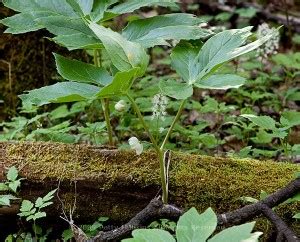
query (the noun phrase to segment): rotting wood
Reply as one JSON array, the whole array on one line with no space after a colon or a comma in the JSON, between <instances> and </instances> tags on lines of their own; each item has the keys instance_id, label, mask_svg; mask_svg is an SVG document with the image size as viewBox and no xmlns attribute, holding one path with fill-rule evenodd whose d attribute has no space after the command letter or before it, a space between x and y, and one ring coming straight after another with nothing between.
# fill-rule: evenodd
<instances>
[{"instance_id":1,"label":"rotting wood","mask_svg":"<svg viewBox=\"0 0 300 242\"><path fill-rule=\"evenodd\" d=\"M19 196L23 199L35 200L39 196L43 196L52 189L56 188L60 179L60 190L59 195L65 205L65 210L68 212L74 201L74 183L76 183L77 199L76 210L73 217L76 223L92 221L101 216L108 216L113 220L122 223L127 222L146 206L159 192L159 166L154 152L148 150L139 156L130 151L121 151L86 145L72 145L39 142L35 143L0 143L0 180L4 179L7 168L13 165L17 166L22 177L27 179L23 181ZM246 196L258 197L261 190L271 193L283 187L293 179L294 173L300 170L298 165L246 159L211 157L173 152L172 157L170 175L170 203L184 209L194 206L201 212L209 206L219 213L230 211L244 206L239 197ZM62 209L61 203L56 199L54 205L48 210L49 216L60 216ZM287 208L293 213L298 207L292 206ZM281 209L286 212L286 207Z\"/></svg>"}]
</instances>

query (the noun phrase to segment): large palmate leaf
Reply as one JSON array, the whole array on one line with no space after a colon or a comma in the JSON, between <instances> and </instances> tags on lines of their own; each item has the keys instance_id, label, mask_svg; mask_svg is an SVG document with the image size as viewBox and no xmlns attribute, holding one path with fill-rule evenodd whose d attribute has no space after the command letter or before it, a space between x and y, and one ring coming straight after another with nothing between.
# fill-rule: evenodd
<instances>
[{"instance_id":1,"label":"large palmate leaf","mask_svg":"<svg viewBox=\"0 0 300 242\"><path fill-rule=\"evenodd\" d=\"M165 40L198 39L209 36L212 32L202 28L198 26L203 21L191 14L177 13L179 14L170 14L144 19L132 21L128 25L121 34L129 40L134 41L139 43L145 47L152 47L156 45L168 45L168 42Z\"/></svg>"},{"instance_id":2,"label":"large palmate leaf","mask_svg":"<svg viewBox=\"0 0 300 242\"><path fill-rule=\"evenodd\" d=\"M195 85L193 86L204 89L220 89L224 90L232 88L237 88L241 86L245 83L246 79L240 76L232 74L220 74L218 75L212 75L207 78L202 79L193 84Z\"/></svg>"},{"instance_id":3,"label":"large palmate leaf","mask_svg":"<svg viewBox=\"0 0 300 242\"><path fill-rule=\"evenodd\" d=\"M59 103L79 101L94 99L96 94L99 92L100 88L95 86L83 83L71 82L62 82L50 86L46 86L41 88L29 91L27 94L23 94L19 96L22 100L24 104L40 106L45 104L52 103Z\"/></svg>"},{"instance_id":4,"label":"large palmate leaf","mask_svg":"<svg viewBox=\"0 0 300 242\"><path fill-rule=\"evenodd\" d=\"M57 69L59 74L64 78L70 81L83 82L95 84L102 86L104 86L112 82L112 78L109 74L104 68L96 67L93 65L88 64L77 60L71 60L57 54L54 54L56 62Z\"/></svg>"},{"instance_id":5,"label":"large palmate leaf","mask_svg":"<svg viewBox=\"0 0 300 242\"><path fill-rule=\"evenodd\" d=\"M208 40L201 48L197 55L195 47L191 45L181 46L174 49L171 56L172 60L172 66L184 80L192 84L204 78L213 72L224 63L231 60L236 57L249 52L257 48L266 42L271 36L271 34L251 43L244 45L247 39L251 34L251 27L247 27L242 29L226 30L217 34Z\"/></svg>"},{"instance_id":6,"label":"large palmate leaf","mask_svg":"<svg viewBox=\"0 0 300 242\"><path fill-rule=\"evenodd\" d=\"M108 53L114 66L120 71L127 71L138 66L139 70L139 75L144 74L149 61L149 57L146 53L144 49L140 44L129 41L122 36L118 33L90 21L89 26L90 28L97 36L100 39Z\"/></svg>"},{"instance_id":7,"label":"large palmate leaf","mask_svg":"<svg viewBox=\"0 0 300 242\"><path fill-rule=\"evenodd\" d=\"M139 68L135 68L128 71L123 72L119 72L115 75L113 80L111 84L108 85L101 89L97 96L103 98L116 96L125 95L127 94L129 90L132 85L134 80L136 77L139 70Z\"/></svg>"},{"instance_id":8,"label":"large palmate leaf","mask_svg":"<svg viewBox=\"0 0 300 242\"><path fill-rule=\"evenodd\" d=\"M268 35L249 44L245 44L248 38L251 34L251 27L247 27L242 29L226 30L218 34L207 40L201 47L201 43L189 43L185 41L181 41L173 50L171 56L171 64L172 66L183 80L189 85L200 88L213 89L220 89L225 90L231 88L237 88L244 84L245 79L236 75L227 74L219 75L212 75L221 65L241 55L249 52L257 48L266 42L272 35Z\"/></svg>"},{"instance_id":9,"label":"large palmate leaf","mask_svg":"<svg viewBox=\"0 0 300 242\"><path fill-rule=\"evenodd\" d=\"M108 11L116 14L120 14L129 13L134 11L142 7L146 7L155 5L159 6L176 7L176 2L178 2L178 0L134 0L129 0L125 2L116 6L111 9L108 10Z\"/></svg>"},{"instance_id":10,"label":"large palmate leaf","mask_svg":"<svg viewBox=\"0 0 300 242\"><path fill-rule=\"evenodd\" d=\"M217 224L217 217L211 208L207 209L203 214L199 214L195 208L191 208L179 218L177 225L176 234L177 240L181 242L206 242L207 238L213 233L216 228Z\"/></svg>"}]
</instances>

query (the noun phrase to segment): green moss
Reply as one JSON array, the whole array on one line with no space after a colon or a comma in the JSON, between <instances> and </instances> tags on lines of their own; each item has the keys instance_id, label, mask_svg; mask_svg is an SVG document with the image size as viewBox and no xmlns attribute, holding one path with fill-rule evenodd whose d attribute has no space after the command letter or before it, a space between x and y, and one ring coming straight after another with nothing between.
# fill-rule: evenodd
<instances>
[{"instance_id":1,"label":"green moss","mask_svg":"<svg viewBox=\"0 0 300 242\"><path fill-rule=\"evenodd\" d=\"M99 194L122 187L131 187L135 190L153 188L154 194L159 190L160 181L159 176L159 165L154 152L146 151L140 157L131 151L122 151L103 149L87 145L71 145L52 143L22 143L14 144L0 143L0 149L5 150L4 159L6 165L17 165L21 170L21 174L29 179L47 179L67 181L81 181L88 180L93 183L93 186L99 189ZM243 196L258 198L261 190L271 193L283 187L292 180L295 172L300 171L300 167L294 164L244 159L225 158L193 155L177 152L172 152L171 157L170 180L170 196L171 202L185 208L195 206L200 212L209 207L220 213L233 210L243 206L239 198ZM108 214L98 214L111 216L116 220L128 220L132 215L132 204L124 203L116 199L115 204L106 204ZM293 205L280 210L280 214L286 213L288 208L291 218L292 214L299 209L297 205ZM269 224L260 225L261 228L269 227ZM95 202L94 207L96 212L98 208Z\"/></svg>"}]
</instances>

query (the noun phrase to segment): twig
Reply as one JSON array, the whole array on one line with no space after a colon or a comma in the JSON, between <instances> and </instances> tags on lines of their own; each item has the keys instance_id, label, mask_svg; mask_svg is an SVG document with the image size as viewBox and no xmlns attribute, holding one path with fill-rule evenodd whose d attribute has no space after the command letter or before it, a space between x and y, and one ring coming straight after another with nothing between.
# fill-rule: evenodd
<instances>
[{"instance_id":1,"label":"twig","mask_svg":"<svg viewBox=\"0 0 300 242\"><path fill-rule=\"evenodd\" d=\"M182 213L182 211L176 207L171 205L164 205L160 197L152 199L150 203L140 212L126 224L114 230L106 232L101 232L96 236L87 242L100 242L105 241L118 240L130 234L132 230L137 229L143 227L147 225L152 221L156 219L163 218L178 219Z\"/></svg>"},{"instance_id":2,"label":"twig","mask_svg":"<svg viewBox=\"0 0 300 242\"><path fill-rule=\"evenodd\" d=\"M292 230L290 230L287 226L271 209L272 208L280 204L300 191L300 178L298 178L291 182L285 187L270 195L266 198L254 204L248 205L244 207L228 213L217 215L218 219L218 225L221 226L237 225L250 220L262 213L276 226L278 233L282 233L287 240L292 242L299 241L297 237ZM146 226L150 222L160 218L164 218L176 220L183 214L183 211L176 207L171 205L164 205L160 198L154 198L147 206L147 207L140 212L126 224L114 230L105 232L101 232L93 238L89 239L88 242L92 242L113 241L121 239L129 235L134 230ZM271 215L270 209L273 213Z\"/></svg>"},{"instance_id":3,"label":"twig","mask_svg":"<svg viewBox=\"0 0 300 242\"><path fill-rule=\"evenodd\" d=\"M265 217L266 217L271 221L273 225L275 225L277 232L281 234L286 238L288 242L298 242L300 241L297 237L296 235L281 218L270 208L264 204L261 204L261 210Z\"/></svg>"},{"instance_id":4,"label":"twig","mask_svg":"<svg viewBox=\"0 0 300 242\"><path fill-rule=\"evenodd\" d=\"M246 221L248 221L256 216L260 215L261 213L260 207L263 204L271 208L272 208L287 200L289 198L293 196L298 192L300 191L300 178L297 178L297 179L291 182L285 187L270 195L264 199L254 204L248 205L242 208L224 214L218 215L218 224L221 225L227 225L240 224Z\"/></svg>"}]
</instances>

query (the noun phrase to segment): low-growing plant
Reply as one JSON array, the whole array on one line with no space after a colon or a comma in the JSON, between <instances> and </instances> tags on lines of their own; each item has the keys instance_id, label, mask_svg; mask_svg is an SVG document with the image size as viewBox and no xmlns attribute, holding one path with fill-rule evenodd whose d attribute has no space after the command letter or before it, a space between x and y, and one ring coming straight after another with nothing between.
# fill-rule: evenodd
<instances>
[{"instance_id":1,"label":"low-growing plant","mask_svg":"<svg viewBox=\"0 0 300 242\"><path fill-rule=\"evenodd\" d=\"M260 128L256 134L257 137L251 138L255 143L270 144L275 137L280 141L280 149L284 151L287 160L289 159L291 152L292 147L289 145L288 140L289 135L293 127L300 125L300 113L295 111L286 111L281 114L280 121L278 122L272 118L268 116L258 116L251 114L245 114L241 115L241 116L250 120L254 124Z\"/></svg>"},{"instance_id":2,"label":"low-growing plant","mask_svg":"<svg viewBox=\"0 0 300 242\"><path fill-rule=\"evenodd\" d=\"M16 195L18 191L18 187L19 189L21 185L21 180L23 180L23 178L19 178L18 170L17 170L15 166L13 166L8 169L8 171L6 177L7 180L0 183L0 192L6 194L0 194L0 206L10 206L11 204L11 200L13 200L20 199L15 196Z\"/></svg>"}]
</instances>

